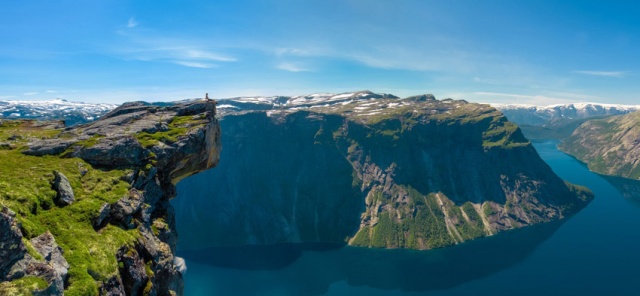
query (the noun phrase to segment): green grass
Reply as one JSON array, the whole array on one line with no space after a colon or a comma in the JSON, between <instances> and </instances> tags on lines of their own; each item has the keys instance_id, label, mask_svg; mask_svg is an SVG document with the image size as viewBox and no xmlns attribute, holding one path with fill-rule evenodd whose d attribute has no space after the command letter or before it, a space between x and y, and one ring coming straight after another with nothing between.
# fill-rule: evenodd
<instances>
[{"instance_id":1,"label":"green grass","mask_svg":"<svg viewBox=\"0 0 640 296\"><path fill-rule=\"evenodd\" d=\"M488 129L483 134L483 146L487 148L494 147L500 147L508 149L518 147L529 145L529 141L521 134L517 125L508 121L503 117L495 117L492 121Z\"/></svg>"},{"instance_id":2,"label":"green grass","mask_svg":"<svg viewBox=\"0 0 640 296\"><path fill-rule=\"evenodd\" d=\"M21 229L26 239L30 239L50 230L64 252L64 256L70 265L69 274L69 287L64 295L97 295L98 282L117 274L116 252L121 246L134 244L138 236L138 230L126 230L110 225L98 232L93 229L91 222L104 202L112 203L124 196L129 191L129 185L120 179L129 172L125 170L112 170L108 171L95 169L81 159L50 156L37 157L24 155L16 150L0 150L0 176L0 202L17 213L17 219L22 225ZM25 146L29 138L47 138L58 134L60 130L40 130L32 128L30 122L4 122L0 128L0 139L5 139L15 133L24 137L15 144ZM73 204L62 208L55 206L52 201L56 194L51 185L54 170L59 171L66 175L70 182L77 200ZM2 285L7 289L22 289L35 282L31 278ZM27 247L30 254L36 253L28 242ZM80 171L84 169L88 170L84 177ZM84 143L90 144L93 140Z\"/></svg>"},{"instance_id":3,"label":"green grass","mask_svg":"<svg viewBox=\"0 0 640 296\"><path fill-rule=\"evenodd\" d=\"M414 189L408 186L401 186L395 190L404 190L409 194L411 201L404 205L393 205L398 210L404 213L400 219L386 211L378 214L378 222L373 226L365 226L356 233L350 244L356 246L383 248L398 248L429 249L449 246L455 243L448 233L445 222L445 216L437 202L435 194L422 195ZM390 199L380 192L373 192L372 197L372 205L378 202L389 203Z\"/></svg>"},{"instance_id":4,"label":"green grass","mask_svg":"<svg viewBox=\"0 0 640 296\"><path fill-rule=\"evenodd\" d=\"M27 276L13 281L8 282L4 282L0 283L0 295L32 295L34 291L43 290L48 287L48 283L43 279L38 277L31 276Z\"/></svg>"},{"instance_id":5,"label":"green grass","mask_svg":"<svg viewBox=\"0 0 640 296\"><path fill-rule=\"evenodd\" d=\"M202 124L205 119L199 116L175 116L168 125L168 130L164 131L159 131L154 133L142 132L136 134L135 137L143 147L148 148L158 144L161 142L168 144L175 143L181 135L182 136L188 133L189 129L194 126Z\"/></svg>"},{"instance_id":6,"label":"green grass","mask_svg":"<svg viewBox=\"0 0 640 296\"><path fill-rule=\"evenodd\" d=\"M100 139L105 137L106 136L102 135L97 134L93 136L86 140L75 143L76 146L80 146L84 148L89 148L94 146L98 143Z\"/></svg>"}]
</instances>

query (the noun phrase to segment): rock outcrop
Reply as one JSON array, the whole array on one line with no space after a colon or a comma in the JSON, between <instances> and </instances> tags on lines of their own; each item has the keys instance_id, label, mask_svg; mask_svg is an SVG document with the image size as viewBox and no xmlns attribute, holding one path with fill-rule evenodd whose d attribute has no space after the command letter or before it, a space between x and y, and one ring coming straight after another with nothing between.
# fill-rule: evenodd
<instances>
[{"instance_id":1,"label":"rock outcrop","mask_svg":"<svg viewBox=\"0 0 640 296\"><path fill-rule=\"evenodd\" d=\"M26 248L22 241L22 236L19 228L18 223L15 219L15 213L9 209L3 206L0 210L0 279L4 278L13 264L22 258L26 252Z\"/></svg>"},{"instance_id":2,"label":"rock outcrop","mask_svg":"<svg viewBox=\"0 0 640 296\"><path fill-rule=\"evenodd\" d=\"M572 135L563 141L559 146L561 150L588 164L589 169L600 174L623 177L637 180L640 179L640 111L629 114L602 119L590 120L579 126Z\"/></svg>"},{"instance_id":3,"label":"rock outcrop","mask_svg":"<svg viewBox=\"0 0 640 296\"><path fill-rule=\"evenodd\" d=\"M60 172L54 171L53 173L55 178L52 184L53 188L57 193L56 197L54 201L60 206L66 206L71 204L75 201L75 197L71 186L66 176Z\"/></svg>"},{"instance_id":4,"label":"rock outcrop","mask_svg":"<svg viewBox=\"0 0 640 296\"><path fill-rule=\"evenodd\" d=\"M555 175L516 126L508 121L500 112L489 106L451 100L437 101L430 94L403 99L371 96L367 91L345 95L337 95L321 100L316 96L279 101L279 106L266 110L251 110L245 105L223 101L227 108L221 120L225 149L218 169L187 179L178 186L179 192L189 192L190 200L176 199L174 203L179 219L189 225L204 225L181 233L181 242L193 249L215 246L309 242L346 243L359 246L426 249L446 246L506 230L564 218L584 207L592 198L589 192L566 183ZM250 99L237 99L242 103Z\"/></svg>"},{"instance_id":5,"label":"rock outcrop","mask_svg":"<svg viewBox=\"0 0 640 296\"><path fill-rule=\"evenodd\" d=\"M0 214L0 294L32 293L42 295L61 295L65 293L84 295L181 295L183 287L181 272L185 270L183 262L175 256L177 237L174 212L169 200L176 195L175 184L183 178L212 167L218 163L220 147L220 129L215 115L216 111L215 102L210 99L171 104L157 105L138 102L125 104L91 123L64 129L31 121L3 121L0 127L0 140L8 139L10 134L23 131L24 139L18 139L16 144L20 149L0 150L3 164L32 163L32 171L16 175L0 186L7 205ZM54 179L48 187L40 182ZM66 253L74 256L65 259Z\"/></svg>"}]
</instances>

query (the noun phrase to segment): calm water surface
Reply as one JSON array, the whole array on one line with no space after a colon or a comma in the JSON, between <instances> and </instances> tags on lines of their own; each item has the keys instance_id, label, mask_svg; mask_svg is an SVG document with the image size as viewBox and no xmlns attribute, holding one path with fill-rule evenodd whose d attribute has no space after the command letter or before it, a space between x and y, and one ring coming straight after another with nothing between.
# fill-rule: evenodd
<instances>
[{"instance_id":1,"label":"calm water surface","mask_svg":"<svg viewBox=\"0 0 640 296\"><path fill-rule=\"evenodd\" d=\"M187 259L188 270L185 276L185 295L462 295L640 295L640 182L606 178L590 172L583 164L557 150L554 140L533 143L540 155L560 177L573 183L587 186L595 192L595 200L578 214L564 221L513 231L448 248L428 251L364 249L329 245L285 245L265 247L223 248L177 252ZM188 231L188 226L177 221L179 231ZM188 250L188 242L180 241L179 248Z\"/></svg>"}]
</instances>

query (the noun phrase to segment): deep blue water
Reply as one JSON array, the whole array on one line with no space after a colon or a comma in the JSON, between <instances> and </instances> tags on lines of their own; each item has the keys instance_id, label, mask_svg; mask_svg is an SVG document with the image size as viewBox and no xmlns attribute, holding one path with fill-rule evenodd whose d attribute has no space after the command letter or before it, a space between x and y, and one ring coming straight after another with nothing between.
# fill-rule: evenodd
<instances>
[{"instance_id":1,"label":"deep blue water","mask_svg":"<svg viewBox=\"0 0 640 296\"><path fill-rule=\"evenodd\" d=\"M640 203L635 200L640 183L617 179L613 181L589 171L583 164L557 150L555 141L534 142L540 155L560 177L573 183L588 186L595 194L595 200L576 215L564 221L512 231L448 248L427 251L367 249L326 245L286 245L265 247L219 248L196 251L178 251L178 255L186 257L188 270L185 276L185 295L466 295L640 295ZM179 231L188 231L186 226L177 221ZM179 248L188 249L187 242L180 241Z\"/></svg>"}]
</instances>

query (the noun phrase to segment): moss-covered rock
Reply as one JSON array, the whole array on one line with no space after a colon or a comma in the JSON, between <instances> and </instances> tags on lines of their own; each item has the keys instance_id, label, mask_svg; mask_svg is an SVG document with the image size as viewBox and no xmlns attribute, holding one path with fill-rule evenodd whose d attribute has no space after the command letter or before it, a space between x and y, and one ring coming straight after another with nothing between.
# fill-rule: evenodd
<instances>
[{"instance_id":1,"label":"moss-covered rock","mask_svg":"<svg viewBox=\"0 0 640 296\"><path fill-rule=\"evenodd\" d=\"M0 174L4 177L0 181L0 201L8 209L0 218L0 235L14 238L6 259L1 260L0 290L20 294L37 293L75 295L119 295L148 288L147 293L156 295L181 294L182 277L173 263L176 241L175 222L169 199L175 196L175 184L182 178L217 165L219 153L219 128L215 115L215 102L206 100L160 106L141 103L126 104L92 123L65 129L58 125L25 120L17 121L3 120L0 126L0 142L8 141L16 148L0 150ZM171 133L171 141L143 142L140 134ZM152 225L161 225L165 228L159 236L149 230ZM143 274L120 268L126 264L141 268ZM68 272L58 281L46 274L61 274L68 267ZM58 203L62 196L67 200L72 193L74 202ZM52 273L43 273L46 265L53 269ZM54 258L69 265L48 262ZM132 251L121 254L123 249ZM148 276L147 267L153 273Z\"/></svg>"}]
</instances>

